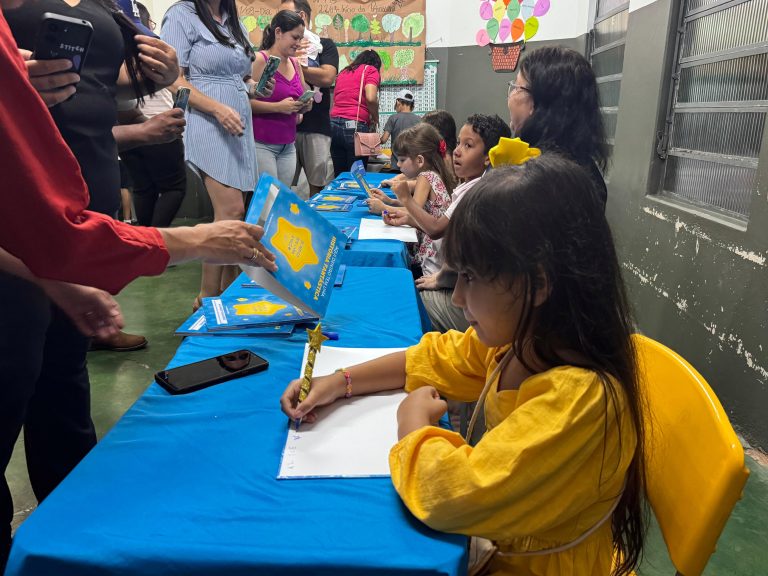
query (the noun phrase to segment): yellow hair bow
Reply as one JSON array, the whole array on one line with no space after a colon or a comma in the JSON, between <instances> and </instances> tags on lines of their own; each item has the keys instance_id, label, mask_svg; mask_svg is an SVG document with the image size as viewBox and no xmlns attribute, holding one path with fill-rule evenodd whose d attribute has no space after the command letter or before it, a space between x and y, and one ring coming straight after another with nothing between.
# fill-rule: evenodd
<instances>
[{"instance_id":1,"label":"yellow hair bow","mask_svg":"<svg viewBox=\"0 0 768 576\"><path fill-rule=\"evenodd\" d=\"M496 168L505 165L519 165L524 163L531 159L541 155L540 149L531 146L519 138L510 138L502 137L497 145L490 149L489 153L489 157L492 167Z\"/></svg>"}]
</instances>

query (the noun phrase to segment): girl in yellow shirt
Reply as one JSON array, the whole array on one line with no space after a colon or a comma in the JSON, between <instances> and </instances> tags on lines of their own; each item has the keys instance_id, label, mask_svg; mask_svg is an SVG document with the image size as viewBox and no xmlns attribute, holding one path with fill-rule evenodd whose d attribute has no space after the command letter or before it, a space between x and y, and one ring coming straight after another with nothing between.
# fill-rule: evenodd
<instances>
[{"instance_id":1,"label":"girl in yellow shirt","mask_svg":"<svg viewBox=\"0 0 768 576\"><path fill-rule=\"evenodd\" d=\"M573 162L547 152L525 164L493 170L468 193L452 217L443 246L446 263L460 274L452 300L462 310L471 327L465 332L427 333L415 347L314 380L307 400L297 405L300 380L291 381L280 401L288 417L315 420L314 408L350 394L364 394L403 387L411 393L398 409L399 441L390 452L392 482L411 513L434 529L490 539L496 547L486 573L502 575L601 576L630 574L639 562L644 536L644 507L641 400L631 338L632 324L610 230L590 177ZM476 402L485 415L486 432L474 447L457 434L435 426L447 408L443 398Z\"/></svg>"}]
</instances>

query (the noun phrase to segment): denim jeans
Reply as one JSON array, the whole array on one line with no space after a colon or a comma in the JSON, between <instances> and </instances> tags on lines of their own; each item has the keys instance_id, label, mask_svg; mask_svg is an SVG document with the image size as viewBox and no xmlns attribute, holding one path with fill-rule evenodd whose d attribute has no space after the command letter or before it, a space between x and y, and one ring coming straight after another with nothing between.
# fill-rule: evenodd
<instances>
[{"instance_id":1,"label":"denim jeans","mask_svg":"<svg viewBox=\"0 0 768 576\"><path fill-rule=\"evenodd\" d=\"M269 144L258 141L255 142L257 166L257 173L259 176L264 173L270 174L288 186L291 184L294 174L296 166L296 154L295 143L284 144Z\"/></svg>"},{"instance_id":2,"label":"denim jeans","mask_svg":"<svg viewBox=\"0 0 768 576\"><path fill-rule=\"evenodd\" d=\"M331 155L333 163L335 177L344 172L349 171L353 162L358 159L362 160L366 168L368 163L368 156L359 157L355 156L354 147L354 138L355 128L347 128L347 123L349 120L338 117L331 117L331 128L332 132L331 141ZM365 133L369 132L369 126L362 122L357 122L357 131Z\"/></svg>"}]
</instances>

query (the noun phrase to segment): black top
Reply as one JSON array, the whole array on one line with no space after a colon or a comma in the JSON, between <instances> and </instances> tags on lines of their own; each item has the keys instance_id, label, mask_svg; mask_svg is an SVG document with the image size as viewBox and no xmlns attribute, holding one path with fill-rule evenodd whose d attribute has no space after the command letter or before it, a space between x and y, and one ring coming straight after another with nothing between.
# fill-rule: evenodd
<instances>
[{"instance_id":1,"label":"black top","mask_svg":"<svg viewBox=\"0 0 768 576\"><path fill-rule=\"evenodd\" d=\"M331 107L331 95L330 88L321 88L321 92L323 96L322 101L314 104L312 109L309 113L305 114L303 120L297 127L298 132L319 133L331 137L330 111ZM319 65L332 65L338 72L339 60L339 56L337 46L333 40L326 38L321 38L321 42L323 50L318 59Z\"/></svg>"},{"instance_id":2,"label":"black top","mask_svg":"<svg viewBox=\"0 0 768 576\"><path fill-rule=\"evenodd\" d=\"M603 176L595 162L593 161L586 167L593 180L595 185L595 190L601 202L604 209L604 211L607 203L607 187Z\"/></svg>"},{"instance_id":3,"label":"black top","mask_svg":"<svg viewBox=\"0 0 768 576\"><path fill-rule=\"evenodd\" d=\"M91 199L89 209L112 216L116 215L120 205L120 180L116 143L112 135L112 127L117 123L116 86L120 68L124 60L124 45L120 29L109 11L97 0L81 0L77 6L71 7L62 0L30 0L17 9L3 11L19 48L34 50L36 34L44 13L49 12L89 21L94 29L91 42L81 73L81 78L74 97L49 109L64 139L76 157L89 190Z\"/></svg>"}]
</instances>

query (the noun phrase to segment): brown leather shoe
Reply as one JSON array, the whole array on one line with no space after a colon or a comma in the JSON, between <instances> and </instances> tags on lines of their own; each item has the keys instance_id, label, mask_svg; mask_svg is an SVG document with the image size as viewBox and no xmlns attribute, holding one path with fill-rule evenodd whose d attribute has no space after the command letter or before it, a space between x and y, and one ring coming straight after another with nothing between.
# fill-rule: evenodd
<instances>
[{"instance_id":1,"label":"brown leather shoe","mask_svg":"<svg viewBox=\"0 0 768 576\"><path fill-rule=\"evenodd\" d=\"M148 342L145 336L128 334L121 331L116 334L107 338L93 338L90 347L90 351L105 350L123 352L138 350L147 346Z\"/></svg>"}]
</instances>

